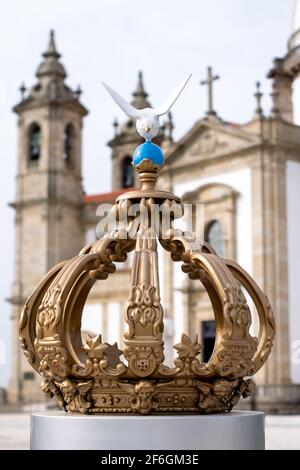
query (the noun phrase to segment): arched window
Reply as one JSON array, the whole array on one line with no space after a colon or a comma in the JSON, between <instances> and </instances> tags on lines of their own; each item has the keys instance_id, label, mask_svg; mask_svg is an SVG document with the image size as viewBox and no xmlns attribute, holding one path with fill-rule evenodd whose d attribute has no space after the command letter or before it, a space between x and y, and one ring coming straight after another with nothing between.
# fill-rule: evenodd
<instances>
[{"instance_id":1,"label":"arched window","mask_svg":"<svg viewBox=\"0 0 300 470\"><path fill-rule=\"evenodd\" d=\"M28 160L31 162L37 162L39 159L41 155L41 130L39 125L35 123L30 127L28 139L29 143L28 156Z\"/></svg>"},{"instance_id":2,"label":"arched window","mask_svg":"<svg viewBox=\"0 0 300 470\"><path fill-rule=\"evenodd\" d=\"M211 222L210 222L206 230L205 237L205 241L209 243L214 249L218 255L218 256L223 257L225 256L225 247L223 231L220 222L216 220L215 220Z\"/></svg>"},{"instance_id":3,"label":"arched window","mask_svg":"<svg viewBox=\"0 0 300 470\"><path fill-rule=\"evenodd\" d=\"M134 169L132 165L131 166L132 159L128 156L127 156L123 159L122 164L122 187L125 188L129 188L134 186Z\"/></svg>"},{"instance_id":4,"label":"arched window","mask_svg":"<svg viewBox=\"0 0 300 470\"><path fill-rule=\"evenodd\" d=\"M65 128L64 135L64 145L63 158L66 162L70 162L73 154L74 146L74 139L75 135L74 128L72 124L68 124Z\"/></svg>"}]
</instances>

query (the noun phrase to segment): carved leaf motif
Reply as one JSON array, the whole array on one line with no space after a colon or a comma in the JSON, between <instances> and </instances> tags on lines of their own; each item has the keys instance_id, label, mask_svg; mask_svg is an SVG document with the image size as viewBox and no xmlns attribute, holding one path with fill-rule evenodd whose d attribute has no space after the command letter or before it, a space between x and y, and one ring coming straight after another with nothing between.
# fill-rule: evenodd
<instances>
[{"instance_id":1,"label":"carved leaf motif","mask_svg":"<svg viewBox=\"0 0 300 470\"><path fill-rule=\"evenodd\" d=\"M156 313L154 309L150 307L149 307L144 306L133 309L133 310L131 314L132 318L133 319L135 323L139 323L144 327L146 327L148 323L152 323L155 319L156 315Z\"/></svg>"},{"instance_id":2,"label":"carved leaf motif","mask_svg":"<svg viewBox=\"0 0 300 470\"><path fill-rule=\"evenodd\" d=\"M43 300L43 302L39 309L38 318L38 323L48 329L53 326L58 319L61 311L60 305L60 301L59 297L61 292L60 286L57 286L47 292Z\"/></svg>"},{"instance_id":3,"label":"carved leaf motif","mask_svg":"<svg viewBox=\"0 0 300 470\"><path fill-rule=\"evenodd\" d=\"M230 286L225 287L226 297L226 301L224 307L224 313L231 319L232 323L242 329L248 330L250 326L251 322L251 316L250 311L245 298L243 294L241 289L236 287Z\"/></svg>"},{"instance_id":4,"label":"carved leaf motif","mask_svg":"<svg viewBox=\"0 0 300 470\"><path fill-rule=\"evenodd\" d=\"M87 336L86 343L83 347L89 357L85 362L84 368L75 363L72 368L73 373L77 376L82 377L95 376L93 377L101 376L104 374L108 376L119 376L126 372L126 367L120 359L120 357L123 353L123 351L119 349L117 343L112 344L104 343L102 341L101 335L93 337Z\"/></svg>"},{"instance_id":5,"label":"carved leaf motif","mask_svg":"<svg viewBox=\"0 0 300 470\"><path fill-rule=\"evenodd\" d=\"M181 342L175 345L174 348L178 351L178 355L180 359L190 358L194 358L201 352L203 348L199 342L198 341L198 335L196 335L192 338L191 338L187 335L183 333L181 337Z\"/></svg>"},{"instance_id":6,"label":"carved leaf motif","mask_svg":"<svg viewBox=\"0 0 300 470\"><path fill-rule=\"evenodd\" d=\"M93 338L89 336L88 335L86 339L86 343L83 347L90 359L99 359L99 360L104 358L104 354L108 348L108 346L106 343L102 343L102 339L101 335L98 335Z\"/></svg>"},{"instance_id":7,"label":"carved leaf motif","mask_svg":"<svg viewBox=\"0 0 300 470\"><path fill-rule=\"evenodd\" d=\"M66 377L68 373L68 368L66 364L67 357L66 350L59 346L50 344L48 345L42 345L37 348L37 353L40 358L39 373L43 376L47 378L60 377Z\"/></svg>"},{"instance_id":8,"label":"carved leaf motif","mask_svg":"<svg viewBox=\"0 0 300 470\"><path fill-rule=\"evenodd\" d=\"M120 358L121 355L122 357L123 351L118 348L118 344L115 342L113 345L107 344L107 350L105 351L105 355L108 361L110 367L115 367L119 364L121 363Z\"/></svg>"}]
</instances>

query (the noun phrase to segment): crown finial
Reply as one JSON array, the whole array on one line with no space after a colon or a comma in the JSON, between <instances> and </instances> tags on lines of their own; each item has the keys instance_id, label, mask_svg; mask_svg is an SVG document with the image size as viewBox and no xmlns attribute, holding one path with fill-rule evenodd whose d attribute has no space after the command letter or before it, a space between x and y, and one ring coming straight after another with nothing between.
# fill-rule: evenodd
<instances>
[{"instance_id":1,"label":"crown finial","mask_svg":"<svg viewBox=\"0 0 300 470\"><path fill-rule=\"evenodd\" d=\"M133 157L133 165L136 170L139 174L141 185L141 189L144 190L154 189L157 181L159 171L163 167L164 163L164 158L163 153L160 147L156 145L149 141L148 141L136 148Z\"/></svg>"}]
</instances>

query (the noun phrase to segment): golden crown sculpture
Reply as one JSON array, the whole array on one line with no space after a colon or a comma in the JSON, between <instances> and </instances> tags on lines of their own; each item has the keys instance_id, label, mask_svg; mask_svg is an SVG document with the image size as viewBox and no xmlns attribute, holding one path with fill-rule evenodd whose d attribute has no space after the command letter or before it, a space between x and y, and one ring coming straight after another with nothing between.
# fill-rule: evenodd
<instances>
[{"instance_id":1,"label":"golden crown sculpture","mask_svg":"<svg viewBox=\"0 0 300 470\"><path fill-rule=\"evenodd\" d=\"M26 301L20 320L20 340L25 356L34 369L45 378L41 389L50 397L55 397L62 408L70 412L93 413L209 413L230 411L240 398L249 396L255 387L249 378L263 366L271 350L275 331L274 318L268 299L249 275L235 262L221 259L206 242L199 250L194 251L194 240L174 232L172 225L176 213L174 209L167 238L161 235L162 218L155 229L149 228L147 218L129 217L127 224L82 249L79 255L54 267L43 279ZM215 314L216 328L215 348L208 363L201 363L198 357L202 349L197 338L183 334L180 343L173 346L178 354L173 367L164 366L163 321L163 310L160 300L158 274L157 239L171 255L173 261L182 263L182 269L192 280L201 281L207 291ZM125 262L128 253L134 250L132 276L128 303L125 310L126 331L124 335L124 352L120 351L117 343L110 345L102 340L101 335L87 338L84 345L81 338L81 315L89 292L95 282L104 280L115 271L114 262ZM137 204L149 217L155 204L161 208L181 205L180 199L171 193L154 189L161 164L154 164L151 159L145 158L134 166L139 174L141 189L128 192L118 197L112 210L118 221L130 205ZM246 290L254 302L260 321L259 335L256 339L250 335L251 315L242 287ZM134 223L139 225L136 239L130 235ZM120 359L123 353L125 362Z\"/></svg>"}]
</instances>

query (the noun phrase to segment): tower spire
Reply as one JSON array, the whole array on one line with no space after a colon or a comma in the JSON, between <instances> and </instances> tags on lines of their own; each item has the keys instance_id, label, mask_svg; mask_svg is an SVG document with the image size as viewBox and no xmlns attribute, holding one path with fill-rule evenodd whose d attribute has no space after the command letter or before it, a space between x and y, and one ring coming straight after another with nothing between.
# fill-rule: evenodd
<instances>
[{"instance_id":1,"label":"tower spire","mask_svg":"<svg viewBox=\"0 0 300 470\"><path fill-rule=\"evenodd\" d=\"M46 50L42 54L42 60L37 70L36 75L38 79L38 83L26 90L26 86L20 86L21 100L13 109L17 113L26 108L38 105L46 100L48 101L55 102L59 101L61 104L65 102L72 103L72 106L77 109L79 113L83 116L87 115L87 110L80 102L80 98L82 91L79 86L76 91L72 89L64 82L67 75L64 65L60 61L61 54L58 51L56 45L54 30L51 30L48 39Z\"/></svg>"},{"instance_id":2,"label":"tower spire","mask_svg":"<svg viewBox=\"0 0 300 470\"><path fill-rule=\"evenodd\" d=\"M45 58L50 57L60 58L60 54L58 52L56 48L55 37L55 33L54 29L51 29L50 32L49 41L48 46L46 51L43 55Z\"/></svg>"},{"instance_id":3,"label":"tower spire","mask_svg":"<svg viewBox=\"0 0 300 470\"><path fill-rule=\"evenodd\" d=\"M50 35L47 50L43 54L44 60L40 65L37 71L37 77L40 79L46 76L53 76L61 78L63 81L66 77L66 72L64 66L58 61L61 56L58 52L56 47L54 30L53 29L50 31Z\"/></svg>"},{"instance_id":4,"label":"tower spire","mask_svg":"<svg viewBox=\"0 0 300 470\"><path fill-rule=\"evenodd\" d=\"M147 101L148 94L145 90L143 80L143 75L142 71L138 71L138 79L136 89L133 93L133 99L131 103L132 105L138 109L141 109L146 108L151 106L148 100Z\"/></svg>"}]
</instances>

